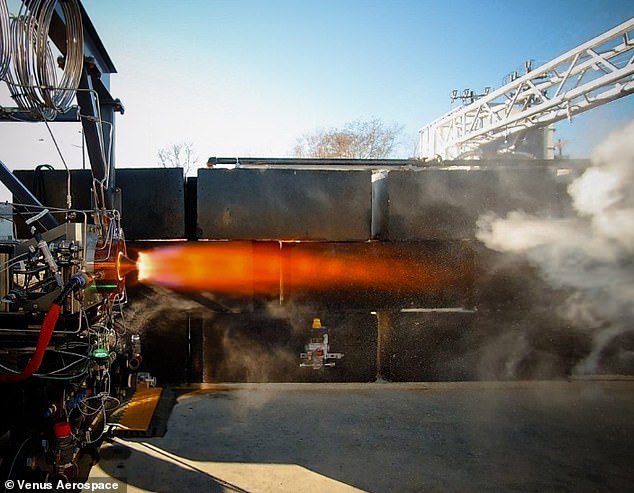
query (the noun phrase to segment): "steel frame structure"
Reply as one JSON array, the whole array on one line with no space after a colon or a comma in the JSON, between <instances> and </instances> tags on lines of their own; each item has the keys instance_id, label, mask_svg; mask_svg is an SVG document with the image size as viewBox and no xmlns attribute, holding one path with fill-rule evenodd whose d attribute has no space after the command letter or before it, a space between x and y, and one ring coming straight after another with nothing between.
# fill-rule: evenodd
<instances>
[{"instance_id":1,"label":"steel frame structure","mask_svg":"<svg viewBox=\"0 0 634 493\"><path fill-rule=\"evenodd\" d=\"M55 121L60 122L81 122L91 169L95 180L104 185L104 204L94 204L99 208L112 208L116 200L114 147L115 131L115 112L124 113L124 107L120 100L112 97L110 93L110 74L116 73L116 69L83 5L80 0L79 5L82 22L84 44L83 49L85 61L77 94L78 106L65 113L59 114ZM39 202L19 180L13 178L4 163L0 163L0 179L16 197L20 197L21 202L28 205L41 206ZM52 16L49 37L62 54L66 54L66 21L61 5L57 4ZM17 109L5 108L4 112L0 111L0 122L29 121L28 115L24 115ZM51 224L56 221L52 217L46 220Z\"/></svg>"},{"instance_id":2,"label":"steel frame structure","mask_svg":"<svg viewBox=\"0 0 634 493\"><path fill-rule=\"evenodd\" d=\"M419 130L419 158L429 158L456 159L480 148L483 144L509 141L509 137L531 128L545 126L630 94L634 91L634 17L625 22L514 80L502 87L481 97L470 104L455 109Z\"/></svg>"}]
</instances>

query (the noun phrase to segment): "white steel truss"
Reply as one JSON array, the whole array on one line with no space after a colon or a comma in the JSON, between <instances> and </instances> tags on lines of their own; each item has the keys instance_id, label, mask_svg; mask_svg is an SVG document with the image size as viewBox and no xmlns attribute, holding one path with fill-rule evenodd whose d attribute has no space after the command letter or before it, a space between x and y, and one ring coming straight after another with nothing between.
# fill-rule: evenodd
<instances>
[{"instance_id":1,"label":"white steel truss","mask_svg":"<svg viewBox=\"0 0 634 493\"><path fill-rule=\"evenodd\" d=\"M455 159L478 148L487 143L507 139L512 135L530 128L545 126L630 94L634 91L634 16L626 22L529 72L504 86L481 97L470 104L455 109L419 130L419 158L430 158Z\"/></svg>"}]
</instances>

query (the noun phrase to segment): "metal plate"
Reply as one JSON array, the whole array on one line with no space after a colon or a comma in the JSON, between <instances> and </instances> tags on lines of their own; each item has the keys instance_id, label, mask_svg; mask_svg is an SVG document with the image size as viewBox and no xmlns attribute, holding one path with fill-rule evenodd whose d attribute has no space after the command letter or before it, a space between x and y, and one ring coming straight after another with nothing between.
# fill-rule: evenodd
<instances>
[{"instance_id":1,"label":"metal plate","mask_svg":"<svg viewBox=\"0 0 634 493\"><path fill-rule=\"evenodd\" d=\"M185 216L184 179L182 169L178 168L166 169L117 169L116 174L116 186L122 190L122 224L127 239L134 240L159 239L180 239L185 237Z\"/></svg>"},{"instance_id":2,"label":"metal plate","mask_svg":"<svg viewBox=\"0 0 634 493\"><path fill-rule=\"evenodd\" d=\"M37 172L30 170L17 170L13 173L40 201L43 205L53 208L67 208L68 173L64 170L44 170ZM70 170L70 188L72 200L72 207L76 209L88 210L92 208L91 198L92 178L90 170ZM31 236L29 229L25 225L23 221L17 218L17 230L18 238L27 238ZM64 222L64 216L57 213L56 217L60 222Z\"/></svg>"},{"instance_id":3,"label":"metal plate","mask_svg":"<svg viewBox=\"0 0 634 493\"><path fill-rule=\"evenodd\" d=\"M67 193L68 173L64 170L43 170L37 174L35 171L16 170L13 174L46 206L60 208L64 208L68 205L66 199ZM91 209L91 197L92 179L90 170L70 170L70 179L72 202L73 207L79 209Z\"/></svg>"},{"instance_id":4,"label":"metal plate","mask_svg":"<svg viewBox=\"0 0 634 493\"><path fill-rule=\"evenodd\" d=\"M475 239L477 220L481 214L492 213L503 215L516 210L539 215L557 216L561 214L563 200L552 170L541 168L527 168L519 169L505 168L501 169L469 170L430 169L419 171L390 171L387 180L389 207L387 220L380 223L388 227L388 233L382 232L381 237L386 237L393 241L441 239Z\"/></svg>"},{"instance_id":5,"label":"metal plate","mask_svg":"<svg viewBox=\"0 0 634 493\"><path fill-rule=\"evenodd\" d=\"M220 169L198 170L198 224L200 239L258 239L350 241L367 241L371 235L371 171L323 171Z\"/></svg>"}]
</instances>

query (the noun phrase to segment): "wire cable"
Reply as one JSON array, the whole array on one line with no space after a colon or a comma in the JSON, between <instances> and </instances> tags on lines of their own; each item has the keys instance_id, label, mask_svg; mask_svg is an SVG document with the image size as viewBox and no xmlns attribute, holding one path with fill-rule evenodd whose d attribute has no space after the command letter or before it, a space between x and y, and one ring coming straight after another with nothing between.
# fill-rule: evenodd
<instances>
[{"instance_id":1,"label":"wire cable","mask_svg":"<svg viewBox=\"0 0 634 493\"><path fill-rule=\"evenodd\" d=\"M48 34L53 14L57 5L61 7L66 24L66 52L59 62L60 67L64 71L59 85L65 89L49 91L45 90L42 95L48 106L62 112L66 111L70 106L75 96L75 91L79 84L84 61L83 52L83 30L80 11L76 0L67 0L60 2L56 0L44 0L39 11L36 45L38 78L41 84L45 86L58 86L56 78L47 79L52 73L45 69L48 65L48 54L50 50L48 44Z\"/></svg>"},{"instance_id":2,"label":"wire cable","mask_svg":"<svg viewBox=\"0 0 634 493\"><path fill-rule=\"evenodd\" d=\"M11 47L10 40L11 42L10 29L10 21L8 8L6 0L0 0L0 80L3 80L9 68L11 57Z\"/></svg>"},{"instance_id":3,"label":"wire cable","mask_svg":"<svg viewBox=\"0 0 634 493\"><path fill-rule=\"evenodd\" d=\"M12 97L22 110L29 113L36 119L53 120L58 112L66 112L70 107L79 84L84 62L83 51L83 29L78 0L66 0L62 2L55 0L32 0L23 4L17 16L11 19L9 40L12 46L12 62L9 66L6 79ZM61 8L66 27L65 52L58 60L58 68L56 68L48 38L49 29L57 6ZM57 82L59 68L62 72L61 81Z\"/></svg>"}]
</instances>

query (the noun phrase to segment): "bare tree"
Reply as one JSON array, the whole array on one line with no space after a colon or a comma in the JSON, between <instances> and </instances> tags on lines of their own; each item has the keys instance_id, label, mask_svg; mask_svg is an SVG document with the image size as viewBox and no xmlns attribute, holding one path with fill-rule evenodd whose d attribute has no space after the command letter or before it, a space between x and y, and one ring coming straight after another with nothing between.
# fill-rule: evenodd
<instances>
[{"instance_id":1,"label":"bare tree","mask_svg":"<svg viewBox=\"0 0 634 493\"><path fill-rule=\"evenodd\" d=\"M387 125L377 118L367 121L355 121L345 124L343 128L335 128L327 130L318 130L310 134L305 135L298 139L294 152L296 157L335 158L385 158L391 156L397 145L403 129L399 124Z\"/></svg>"},{"instance_id":2,"label":"bare tree","mask_svg":"<svg viewBox=\"0 0 634 493\"><path fill-rule=\"evenodd\" d=\"M160 165L165 168L170 168L174 167L183 169L184 174L186 175L195 168L198 158L195 154L193 148L193 143L189 142L174 143L171 146L159 149L157 154Z\"/></svg>"}]
</instances>

